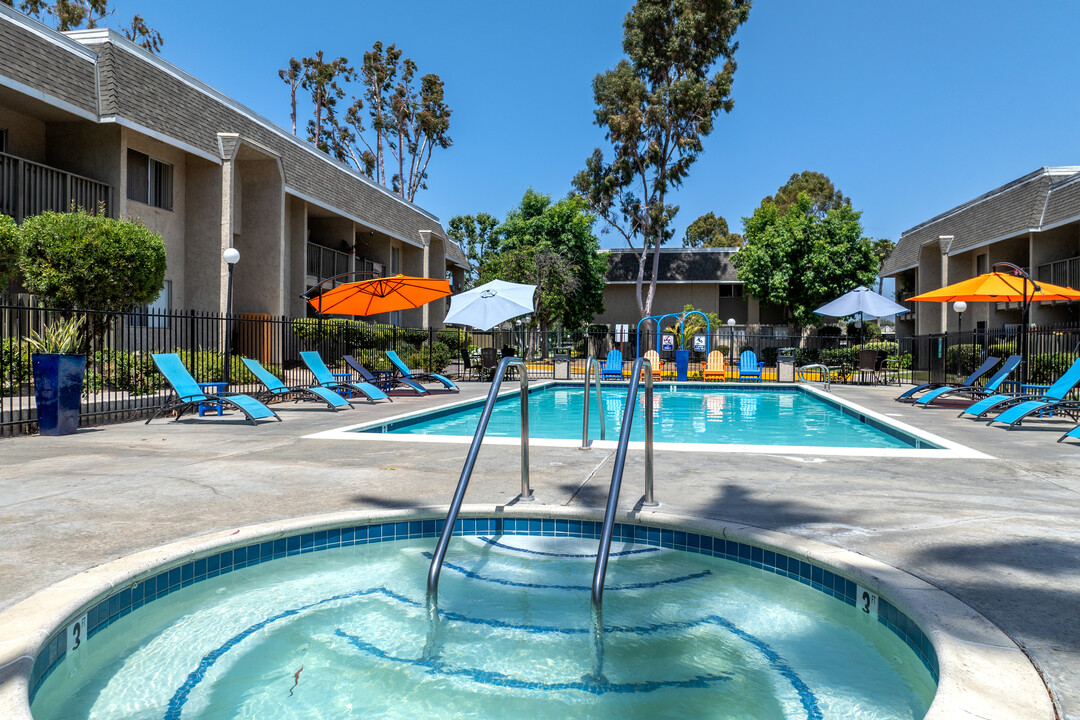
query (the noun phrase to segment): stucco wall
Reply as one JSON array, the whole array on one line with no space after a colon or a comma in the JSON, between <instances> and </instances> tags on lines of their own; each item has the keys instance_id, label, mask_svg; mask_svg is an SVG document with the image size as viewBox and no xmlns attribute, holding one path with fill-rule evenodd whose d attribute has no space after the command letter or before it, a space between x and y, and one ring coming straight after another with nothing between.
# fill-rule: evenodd
<instances>
[{"instance_id":1,"label":"stucco wall","mask_svg":"<svg viewBox=\"0 0 1080 720\"><path fill-rule=\"evenodd\" d=\"M179 308L203 311L217 311L221 306L220 282L221 272L221 240L222 166L191 156L185 166L185 225L187 229L184 256L182 283L174 282L174 302ZM173 272L176 268L170 268L166 273Z\"/></svg>"},{"instance_id":2,"label":"stucco wall","mask_svg":"<svg viewBox=\"0 0 1080 720\"><path fill-rule=\"evenodd\" d=\"M285 261L287 270L288 286L286 293L286 314L292 317L303 317L306 313L306 302L298 296L306 290L305 278L306 274L307 202L291 195L286 197L285 208Z\"/></svg>"},{"instance_id":3,"label":"stucco wall","mask_svg":"<svg viewBox=\"0 0 1080 720\"><path fill-rule=\"evenodd\" d=\"M240 160L236 162L240 187L239 231L234 234L234 243L241 256L234 273L234 312L283 315L285 305L284 228L283 206L284 202L284 187L280 164L275 160Z\"/></svg>"},{"instance_id":4,"label":"stucco wall","mask_svg":"<svg viewBox=\"0 0 1080 720\"><path fill-rule=\"evenodd\" d=\"M6 129L8 134L8 153L14 155L40 163L46 163L46 128L45 123L0 105L0 128Z\"/></svg>"},{"instance_id":5,"label":"stucco wall","mask_svg":"<svg viewBox=\"0 0 1080 720\"><path fill-rule=\"evenodd\" d=\"M119 215L124 218L139 219L149 230L160 235L165 245L167 261L166 279L173 282L173 306L178 306L178 298L184 298L185 270L188 257L185 243L187 224L186 212L187 202L187 153L126 128L121 128L118 168L112 173L117 179L115 185ZM171 164L173 169L173 185L172 210L167 210L127 199L127 149L143 153L154 159Z\"/></svg>"}]
</instances>

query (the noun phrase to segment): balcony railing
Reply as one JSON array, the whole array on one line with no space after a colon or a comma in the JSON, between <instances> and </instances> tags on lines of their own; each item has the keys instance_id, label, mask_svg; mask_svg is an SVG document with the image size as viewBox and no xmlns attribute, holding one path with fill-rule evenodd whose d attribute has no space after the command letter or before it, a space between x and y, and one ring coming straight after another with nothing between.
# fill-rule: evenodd
<instances>
[{"instance_id":1,"label":"balcony railing","mask_svg":"<svg viewBox=\"0 0 1080 720\"><path fill-rule=\"evenodd\" d=\"M66 212L74 205L95 213L102 202L107 215L113 216L111 187L107 184L4 153L0 153L0 213L8 215L20 222L25 218L47 211Z\"/></svg>"},{"instance_id":2,"label":"balcony railing","mask_svg":"<svg viewBox=\"0 0 1080 720\"><path fill-rule=\"evenodd\" d=\"M1080 288L1080 256L1038 265L1036 270L1035 280L1072 288Z\"/></svg>"}]
</instances>

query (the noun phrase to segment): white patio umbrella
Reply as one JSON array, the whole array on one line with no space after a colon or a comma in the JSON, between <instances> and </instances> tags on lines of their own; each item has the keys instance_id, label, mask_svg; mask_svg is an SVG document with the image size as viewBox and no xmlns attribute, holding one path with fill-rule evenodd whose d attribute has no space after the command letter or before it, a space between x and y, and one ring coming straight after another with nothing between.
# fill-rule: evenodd
<instances>
[{"instance_id":1,"label":"white patio umbrella","mask_svg":"<svg viewBox=\"0 0 1080 720\"><path fill-rule=\"evenodd\" d=\"M535 285L511 283L499 280L495 280L452 297L450 310L444 319L444 323L466 325L487 331L507 319L534 312L534 301Z\"/></svg>"},{"instance_id":2,"label":"white patio umbrella","mask_svg":"<svg viewBox=\"0 0 1080 720\"><path fill-rule=\"evenodd\" d=\"M813 311L817 314L833 317L845 317L857 314L874 318L909 312L909 309L892 301L865 287L861 286Z\"/></svg>"}]
</instances>

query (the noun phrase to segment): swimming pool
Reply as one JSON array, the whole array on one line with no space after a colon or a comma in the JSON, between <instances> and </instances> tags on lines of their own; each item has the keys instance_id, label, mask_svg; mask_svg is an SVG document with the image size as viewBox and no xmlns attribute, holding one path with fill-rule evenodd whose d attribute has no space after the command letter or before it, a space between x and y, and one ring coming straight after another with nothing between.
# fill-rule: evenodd
<instances>
[{"instance_id":1,"label":"swimming pool","mask_svg":"<svg viewBox=\"0 0 1080 720\"><path fill-rule=\"evenodd\" d=\"M745 718L922 718L933 699L939 669L937 656L926 634L892 603L831 570L794 555L708 534L618 523L605 607L605 678L593 679L587 591L600 523L575 519L482 517L460 520L440 594L441 629L436 653L427 653L423 581L439 520L418 520L343 527L279 537L205 556L142 579L88 608L76 650L66 638L66 653L40 658L31 682L35 719L121 717L129 720L254 717L572 717L613 718L672 716Z\"/></svg>"},{"instance_id":2,"label":"swimming pool","mask_svg":"<svg viewBox=\"0 0 1080 720\"><path fill-rule=\"evenodd\" d=\"M895 421L828 394L802 385L769 385L661 384L655 385L654 410L654 439L658 448L689 451L805 453L847 455L901 456L913 453L928 457L986 457L976 451ZM346 439L371 438L394 441L468 442L474 433L483 404L482 397L445 406L317 434L307 437ZM580 383L546 382L529 388L529 432L531 445L580 445L584 389ZM496 444L513 442L520 434L520 393L514 389L499 395L484 440ZM603 409L607 443L613 444L619 436L627 385L604 384ZM641 420L645 400L640 393L638 414L631 430L631 449L642 446L645 425ZM589 439L596 441L600 436L600 411L592 393Z\"/></svg>"}]
</instances>

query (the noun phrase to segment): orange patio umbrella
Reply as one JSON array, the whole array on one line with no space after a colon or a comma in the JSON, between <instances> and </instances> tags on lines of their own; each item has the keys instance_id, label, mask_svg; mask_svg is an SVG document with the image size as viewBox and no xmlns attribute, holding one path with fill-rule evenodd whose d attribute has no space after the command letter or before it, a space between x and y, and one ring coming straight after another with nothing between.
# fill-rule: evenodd
<instances>
[{"instance_id":1,"label":"orange patio umbrella","mask_svg":"<svg viewBox=\"0 0 1080 720\"><path fill-rule=\"evenodd\" d=\"M929 302L1021 302L1022 316L1020 337L1022 362L1021 371L1022 383L1028 383L1028 332L1030 305L1034 301L1069 301L1080 300L1080 291L1046 282L1036 282L1021 268L1011 263L1001 262L993 264L995 269L1000 266L1008 268L1008 272L994 271L909 298L910 301Z\"/></svg>"},{"instance_id":2,"label":"orange patio umbrella","mask_svg":"<svg viewBox=\"0 0 1080 720\"><path fill-rule=\"evenodd\" d=\"M376 278L339 285L314 297L308 298L308 302L321 314L332 314L366 316L420 307L434 300L451 295L450 282L445 279L404 276L400 274L390 278Z\"/></svg>"},{"instance_id":3,"label":"orange patio umbrella","mask_svg":"<svg viewBox=\"0 0 1080 720\"><path fill-rule=\"evenodd\" d=\"M1080 300L1080 291L1044 282L1037 283L1029 278L999 271L995 271L924 293L908 299L912 301L933 302L951 302L955 301L976 302L1018 302L1072 300Z\"/></svg>"}]
</instances>

